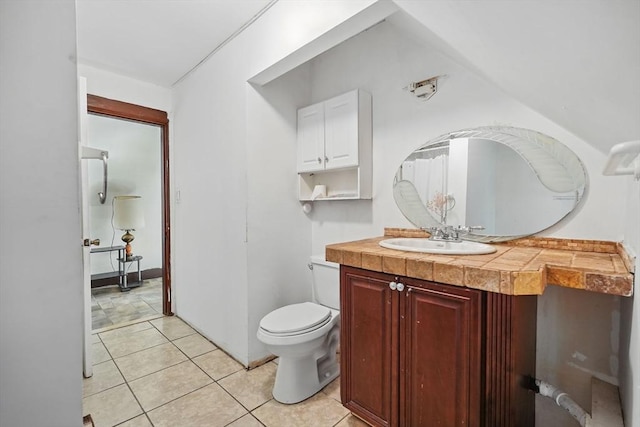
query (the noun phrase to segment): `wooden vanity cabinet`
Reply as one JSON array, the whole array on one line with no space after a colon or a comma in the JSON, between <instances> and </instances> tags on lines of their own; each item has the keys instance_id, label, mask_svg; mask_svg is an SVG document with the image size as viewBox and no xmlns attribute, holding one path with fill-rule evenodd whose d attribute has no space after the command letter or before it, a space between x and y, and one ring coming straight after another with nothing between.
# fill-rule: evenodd
<instances>
[{"instance_id":1,"label":"wooden vanity cabinet","mask_svg":"<svg viewBox=\"0 0 640 427\"><path fill-rule=\"evenodd\" d=\"M513 297L466 288L341 266L341 396L342 404L363 420L374 426L401 426L405 427L446 426L534 426L534 393L522 387L524 379L535 372L535 298L524 297L518 304L512 304ZM518 347L513 339L533 342L533 346ZM515 322L504 317L515 315L524 319ZM532 356L523 354L533 349ZM490 315L489 310L498 310Z\"/></svg>"}]
</instances>

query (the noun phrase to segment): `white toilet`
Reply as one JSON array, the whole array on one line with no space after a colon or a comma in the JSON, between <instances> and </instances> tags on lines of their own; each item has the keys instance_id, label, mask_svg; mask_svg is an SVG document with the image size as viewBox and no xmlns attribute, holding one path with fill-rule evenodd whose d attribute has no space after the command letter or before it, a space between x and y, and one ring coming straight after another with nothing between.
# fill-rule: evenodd
<instances>
[{"instance_id":1,"label":"white toilet","mask_svg":"<svg viewBox=\"0 0 640 427\"><path fill-rule=\"evenodd\" d=\"M339 366L336 353L339 343L340 318L339 313L339 265L324 260L324 256L312 256L310 264L313 292L313 301L289 305L275 310L263 317L259 325L257 338L266 345L269 351L279 357L273 396L279 402L288 404L297 403L315 394L339 375Z\"/></svg>"}]
</instances>

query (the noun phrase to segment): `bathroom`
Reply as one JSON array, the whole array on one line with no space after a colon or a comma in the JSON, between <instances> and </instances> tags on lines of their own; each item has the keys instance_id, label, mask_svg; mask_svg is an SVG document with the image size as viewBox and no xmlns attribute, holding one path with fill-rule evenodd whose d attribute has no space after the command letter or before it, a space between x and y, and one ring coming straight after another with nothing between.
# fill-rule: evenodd
<instances>
[{"instance_id":1,"label":"bathroom","mask_svg":"<svg viewBox=\"0 0 640 427\"><path fill-rule=\"evenodd\" d=\"M211 170L212 181L223 175L229 186L210 189L212 207L221 198L231 208L194 211L195 206L203 206L199 196L207 187L199 173L191 176L176 161L176 190L181 192L181 201L176 207L176 226L191 235L207 229L221 238L196 248L176 245L176 262L180 264L177 281L189 284L176 291L176 307L181 316L202 328L215 342L223 342L246 365L266 356L254 333L260 318L274 308L309 298L308 289L297 287L297 281L304 281L307 254L322 254L326 244L381 235L384 226L407 226L391 195L394 173L406 155L423 143L450 130L493 124L520 126L550 134L576 151L589 171L589 198L576 215L547 232L556 237L586 237L593 239L615 239L611 227L593 227L595 218L620 218L610 222L623 224L624 214L615 203L600 203L596 200L624 199L626 189L599 175L605 158L579 138L504 93L408 33L416 25L408 16L396 15L264 86L252 85L217 70L232 57L233 49L221 51L176 87L175 139L195 141L197 135L213 142L237 131L246 122L246 145L200 145L196 148L203 151L196 168L189 158L189 170ZM373 200L356 201L316 201L310 214L305 216L296 198L295 163L295 109L334 96L358 87L373 95ZM617 378L620 298L551 287L539 300L538 375L558 385L584 403L590 400L590 379L592 374L611 381ZM216 111L217 107L208 107L195 95L204 87L213 93L223 90L240 92L246 97L224 98L223 104L232 103L240 112L246 108L246 117L238 117L215 128L201 126L203 110ZM437 94L424 103L402 89L410 82L436 75L444 75ZM537 411L539 425L545 425L544 416L565 418L561 410L542 400ZM246 312L247 323L231 329L223 325L230 312ZM247 224L232 215L233 206L247 200ZM231 277L247 287L230 287L224 279ZM296 231L296 241L284 238L283 229ZM247 329L248 340L240 341L235 331ZM247 258L232 256L247 245ZM220 263L205 263L203 258L220 259ZM209 271L208 281L198 284L197 277L205 277ZM215 297L229 289L228 298ZM241 46L247 33L234 42Z\"/></svg>"},{"instance_id":2,"label":"bathroom","mask_svg":"<svg viewBox=\"0 0 640 427\"><path fill-rule=\"evenodd\" d=\"M411 21L398 24L392 17L322 56L262 86L246 82L272 64L263 62L266 54L252 50L257 38L277 24L266 20L245 31L169 92L125 79L91 67L80 67L80 73L105 94L119 95L132 103L153 98L154 107L171 111L173 127L174 251L175 312L248 366L268 355L254 336L260 318L275 307L310 298L309 289L298 285L306 280L308 255L322 253L326 244L380 235L385 226L410 226L393 203L391 191L394 172L407 154L425 141L450 130L493 124L520 126L549 134L576 151L589 172L589 194L577 213L548 232L551 236L619 240L638 231L627 215L638 214L638 190L624 178L600 176L606 155L568 130L520 102L427 44L420 44L408 31L420 31ZM295 164L295 109L357 87L372 93L374 109L373 200L313 202L313 211L307 216L296 197ZM550 287L539 300L538 375L566 389L579 400L586 400L588 379L594 374L609 379L632 377L616 369L631 364L628 348L631 302L620 298ZM403 89L409 82L443 74L438 93L427 102L414 99ZM541 401L538 415L555 414L560 410ZM637 388L637 375L626 384L628 396ZM414 16L422 18L428 11L413 10ZM221 113L228 110L239 112L230 117ZM213 100L203 93L221 94Z\"/></svg>"}]
</instances>

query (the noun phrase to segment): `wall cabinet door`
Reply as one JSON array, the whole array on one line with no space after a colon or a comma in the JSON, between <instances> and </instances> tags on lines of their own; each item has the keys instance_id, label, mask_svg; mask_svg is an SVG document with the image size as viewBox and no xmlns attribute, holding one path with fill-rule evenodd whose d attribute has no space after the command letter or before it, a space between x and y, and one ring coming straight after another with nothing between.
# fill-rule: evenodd
<instances>
[{"instance_id":1,"label":"wall cabinet door","mask_svg":"<svg viewBox=\"0 0 640 427\"><path fill-rule=\"evenodd\" d=\"M336 97L324 102L325 126L325 170L357 166L359 163L358 155L359 135L358 137L359 127L358 91L352 91Z\"/></svg>"},{"instance_id":2,"label":"wall cabinet door","mask_svg":"<svg viewBox=\"0 0 640 427\"><path fill-rule=\"evenodd\" d=\"M298 150L298 173L358 167L361 160L359 151L371 145L371 98L369 94L358 90L354 90L325 101L302 108L298 110L297 138Z\"/></svg>"},{"instance_id":3,"label":"wall cabinet door","mask_svg":"<svg viewBox=\"0 0 640 427\"><path fill-rule=\"evenodd\" d=\"M325 144L324 111L324 103L318 103L298 110L297 118L298 122L297 138L298 172L307 172L324 170L325 160L324 148Z\"/></svg>"}]
</instances>

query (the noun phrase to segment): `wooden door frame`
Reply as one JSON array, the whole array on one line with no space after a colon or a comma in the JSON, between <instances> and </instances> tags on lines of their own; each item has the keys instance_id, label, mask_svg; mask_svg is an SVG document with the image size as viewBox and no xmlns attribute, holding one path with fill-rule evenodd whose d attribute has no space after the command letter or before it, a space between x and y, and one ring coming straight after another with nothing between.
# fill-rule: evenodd
<instances>
[{"instance_id":1,"label":"wooden door frame","mask_svg":"<svg viewBox=\"0 0 640 427\"><path fill-rule=\"evenodd\" d=\"M162 164L162 219L163 229L162 254L163 286L163 315L173 315L171 308L171 263L170 250L171 246L170 225L170 186L169 163L169 122L167 113L163 111L89 94L87 94L87 107L88 113L127 120L159 126L161 131L162 148L161 146Z\"/></svg>"}]
</instances>

